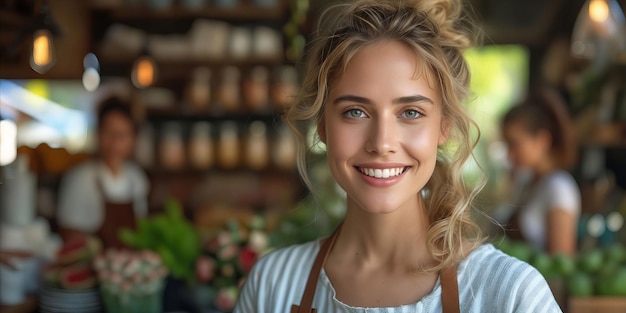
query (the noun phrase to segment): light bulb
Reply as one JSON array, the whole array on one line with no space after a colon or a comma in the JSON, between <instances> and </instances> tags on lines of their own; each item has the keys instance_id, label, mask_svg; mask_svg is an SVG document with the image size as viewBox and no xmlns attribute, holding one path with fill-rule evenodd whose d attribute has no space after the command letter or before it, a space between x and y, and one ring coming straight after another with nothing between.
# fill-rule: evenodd
<instances>
[{"instance_id":1,"label":"light bulb","mask_svg":"<svg viewBox=\"0 0 626 313\"><path fill-rule=\"evenodd\" d=\"M147 56L141 56L135 63L133 67L132 74L132 81L134 85L138 88L144 88L149 86L153 84L156 80L157 70L156 65L154 61L151 57Z\"/></svg>"},{"instance_id":2,"label":"light bulb","mask_svg":"<svg viewBox=\"0 0 626 313\"><path fill-rule=\"evenodd\" d=\"M55 53L54 45L53 41L52 34L49 30L45 29L40 29L35 32L33 37L33 41L32 52L30 62L32 69L41 74L47 72L54 64L56 60Z\"/></svg>"},{"instance_id":3,"label":"light bulb","mask_svg":"<svg viewBox=\"0 0 626 313\"><path fill-rule=\"evenodd\" d=\"M84 72L82 77L82 81L83 85L86 90L91 92L96 90L99 86L101 80L100 76L98 72L95 68L91 67L88 67Z\"/></svg>"},{"instance_id":4,"label":"light bulb","mask_svg":"<svg viewBox=\"0 0 626 313\"><path fill-rule=\"evenodd\" d=\"M602 23L606 21L609 15L609 8L607 2L603 0L592 0L589 5L589 15L591 19L591 20L597 23Z\"/></svg>"}]
</instances>

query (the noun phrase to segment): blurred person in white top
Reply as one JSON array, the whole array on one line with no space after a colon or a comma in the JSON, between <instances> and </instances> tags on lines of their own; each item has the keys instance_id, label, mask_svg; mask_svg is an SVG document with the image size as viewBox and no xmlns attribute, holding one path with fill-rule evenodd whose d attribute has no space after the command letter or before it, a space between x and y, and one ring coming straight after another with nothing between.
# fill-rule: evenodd
<instances>
[{"instance_id":1,"label":"blurred person in white top","mask_svg":"<svg viewBox=\"0 0 626 313\"><path fill-rule=\"evenodd\" d=\"M76 166L65 175L61 183L57 219L62 237L66 241L89 235L97 235L103 242L105 247L124 247L117 235L121 228L134 228L137 219L146 216L148 212L147 201L149 186L148 180L143 170L131 160L136 137L136 126L128 104L117 98L111 98L102 102L98 111L98 126L97 131L98 149L94 158Z\"/></svg>"},{"instance_id":2,"label":"blurred person in white top","mask_svg":"<svg viewBox=\"0 0 626 313\"><path fill-rule=\"evenodd\" d=\"M503 118L502 126L503 134L508 146L508 155L513 167L513 172L517 188L513 201L516 208L509 222L507 234L516 239L524 239L535 247L552 254L558 253L575 254L577 244L577 225L581 207L580 191L574 179L568 171L575 163L577 154L575 141L568 113L561 97L554 90L542 89L529 97L522 103L511 108Z\"/></svg>"}]
</instances>

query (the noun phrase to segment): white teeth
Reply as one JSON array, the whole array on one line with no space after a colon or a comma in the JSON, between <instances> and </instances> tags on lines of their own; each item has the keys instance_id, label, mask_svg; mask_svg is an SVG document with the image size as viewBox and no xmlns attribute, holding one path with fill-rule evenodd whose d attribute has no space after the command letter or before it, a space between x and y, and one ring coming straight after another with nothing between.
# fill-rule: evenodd
<instances>
[{"instance_id":1,"label":"white teeth","mask_svg":"<svg viewBox=\"0 0 626 313\"><path fill-rule=\"evenodd\" d=\"M404 168L395 168L381 169L377 169L359 168L360 171L364 174L371 177L380 178L386 178L393 177L401 175L404 171Z\"/></svg>"},{"instance_id":2,"label":"white teeth","mask_svg":"<svg viewBox=\"0 0 626 313\"><path fill-rule=\"evenodd\" d=\"M382 170L380 169L375 169L374 172L375 173L374 177L378 178L382 178Z\"/></svg>"},{"instance_id":3,"label":"white teeth","mask_svg":"<svg viewBox=\"0 0 626 313\"><path fill-rule=\"evenodd\" d=\"M383 178L388 178L390 174L390 173L389 169L384 169L382 175Z\"/></svg>"}]
</instances>

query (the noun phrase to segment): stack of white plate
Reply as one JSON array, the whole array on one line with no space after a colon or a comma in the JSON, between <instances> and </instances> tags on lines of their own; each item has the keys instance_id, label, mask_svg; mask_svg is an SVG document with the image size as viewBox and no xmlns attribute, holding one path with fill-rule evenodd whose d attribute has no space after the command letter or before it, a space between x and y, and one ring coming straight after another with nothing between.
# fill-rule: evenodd
<instances>
[{"instance_id":1,"label":"stack of white plate","mask_svg":"<svg viewBox=\"0 0 626 313\"><path fill-rule=\"evenodd\" d=\"M104 311L100 296L98 289L70 290L47 288L43 288L40 294L39 303L39 308L41 313L100 313Z\"/></svg>"}]
</instances>

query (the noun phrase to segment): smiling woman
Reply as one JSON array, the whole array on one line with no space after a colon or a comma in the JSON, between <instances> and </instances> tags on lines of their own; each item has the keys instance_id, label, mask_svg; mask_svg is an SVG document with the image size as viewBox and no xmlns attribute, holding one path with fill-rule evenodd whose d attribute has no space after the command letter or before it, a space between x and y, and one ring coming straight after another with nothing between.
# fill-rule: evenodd
<instances>
[{"instance_id":1,"label":"smiling woman","mask_svg":"<svg viewBox=\"0 0 626 313\"><path fill-rule=\"evenodd\" d=\"M328 28L319 31L315 46L311 53L300 99L287 115L287 120L298 137L300 145L300 172L307 183L307 133L315 126L320 141L325 144L329 167L335 180L347 194L345 220L328 239L290 247L273 252L258 262L252 271L237 304L235 312L314 312L313 307L319 312L560 312L544 278L527 264L505 255L490 245L482 245L480 230L471 219L472 201L480 188L470 188L460 175L463 164L471 158L475 140L470 137L470 127L475 124L466 112L462 102L468 93L469 71L462 52L472 43L462 25L460 0L377 0L359 0L330 8L319 23ZM447 146L455 146L455 151L447 151Z\"/></svg>"}]
</instances>

